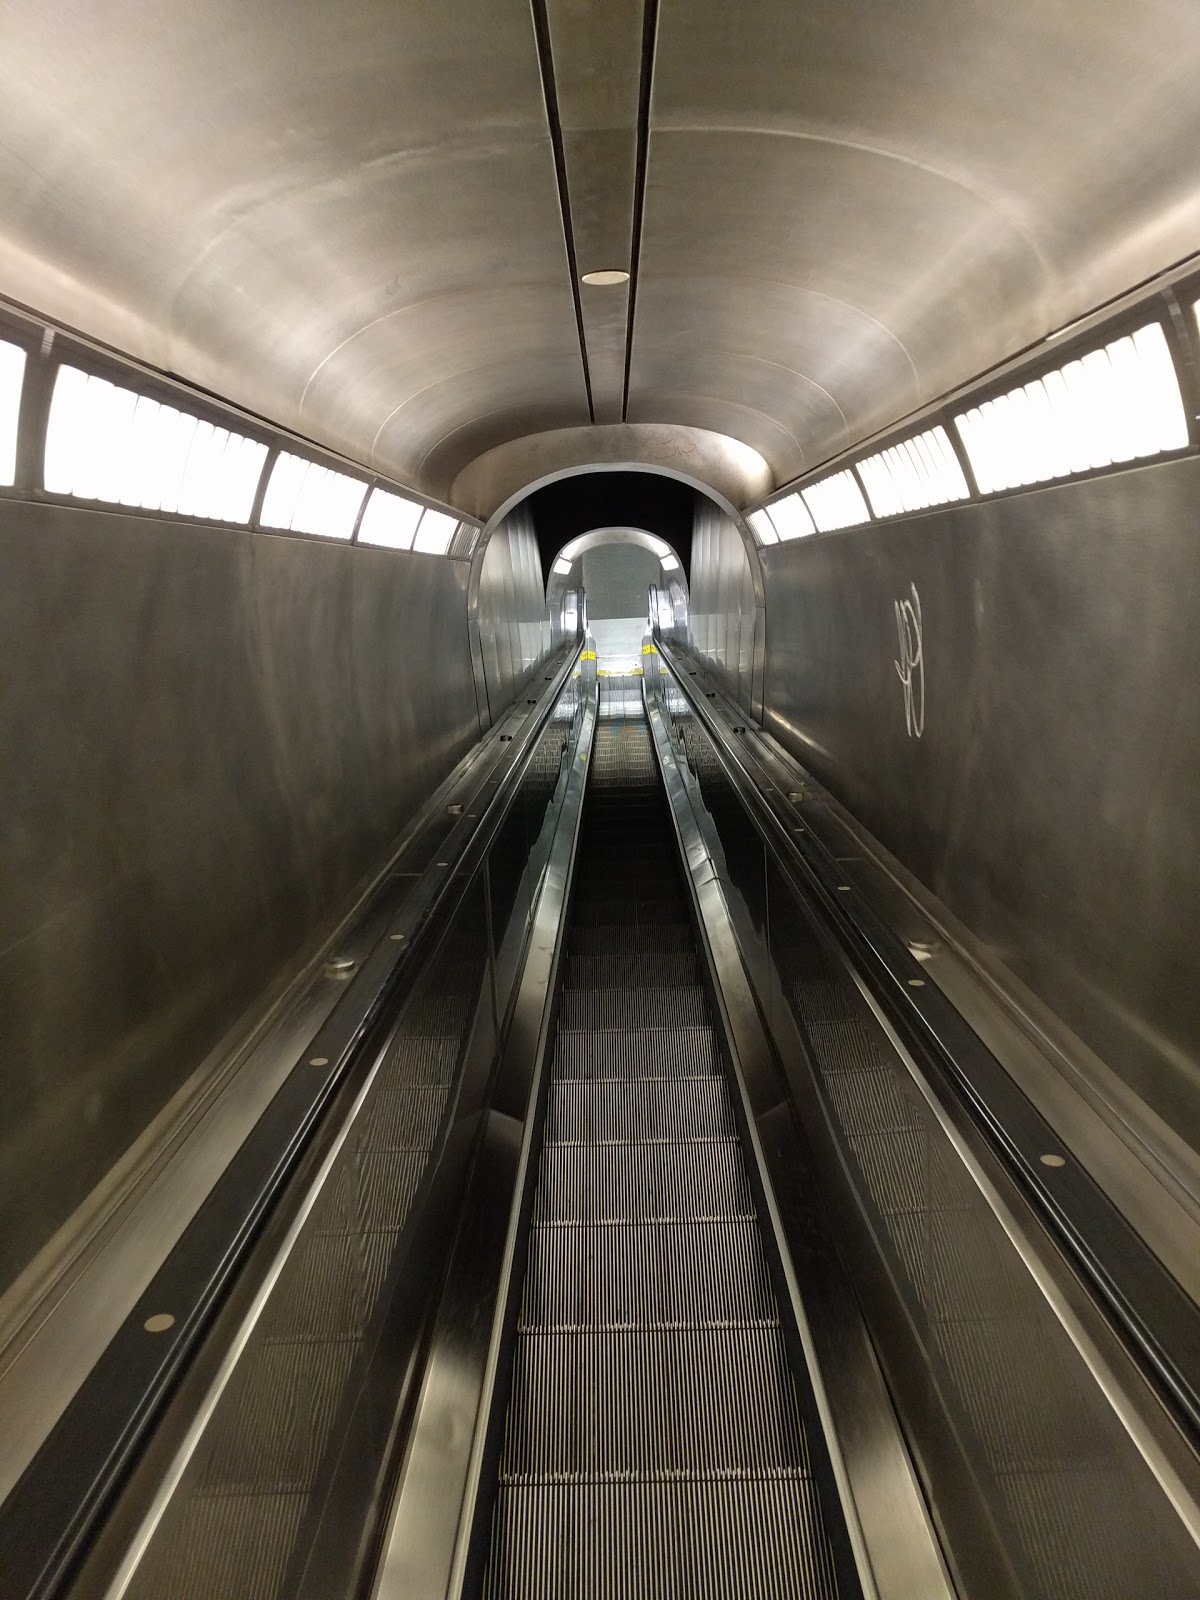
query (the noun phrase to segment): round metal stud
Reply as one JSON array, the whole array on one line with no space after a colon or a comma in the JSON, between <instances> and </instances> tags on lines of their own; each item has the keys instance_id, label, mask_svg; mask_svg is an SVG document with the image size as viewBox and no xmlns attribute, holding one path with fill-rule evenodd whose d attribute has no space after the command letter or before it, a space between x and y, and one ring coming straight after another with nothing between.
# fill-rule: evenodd
<instances>
[{"instance_id":1,"label":"round metal stud","mask_svg":"<svg viewBox=\"0 0 1200 1600\"><path fill-rule=\"evenodd\" d=\"M918 977L914 977L907 980L908 986L913 987L921 987L925 986L925 979Z\"/></svg>"},{"instance_id":2,"label":"round metal stud","mask_svg":"<svg viewBox=\"0 0 1200 1600\"><path fill-rule=\"evenodd\" d=\"M320 1067L329 1064L329 1058L324 1056L315 1056L309 1059L309 1064L315 1066Z\"/></svg>"},{"instance_id":3,"label":"round metal stud","mask_svg":"<svg viewBox=\"0 0 1200 1600\"><path fill-rule=\"evenodd\" d=\"M143 1324L145 1331L155 1334L164 1332L174 1326L176 1318L171 1314L165 1313L158 1313L147 1318Z\"/></svg>"},{"instance_id":4,"label":"round metal stud","mask_svg":"<svg viewBox=\"0 0 1200 1600\"><path fill-rule=\"evenodd\" d=\"M357 965L355 958L347 955L337 955L326 961L325 968L327 975L339 978L347 978Z\"/></svg>"},{"instance_id":5,"label":"round metal stud","mask_svg":"<svg viewBox=\"0 0 1200 1600\"><path fill-rule=\"evenodd\" d=\"M1055 1153L1044 1153L1039 1158L1041 1164L1051 1168L1061 1168L1065 1166L1066 1162L1064 1157Z\"/></svg>"}]
</instances>

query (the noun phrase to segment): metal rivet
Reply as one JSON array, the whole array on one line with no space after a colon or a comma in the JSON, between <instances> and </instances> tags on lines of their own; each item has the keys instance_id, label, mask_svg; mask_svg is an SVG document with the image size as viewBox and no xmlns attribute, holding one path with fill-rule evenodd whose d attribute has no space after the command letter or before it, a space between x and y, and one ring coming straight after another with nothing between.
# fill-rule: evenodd
<instances>
[{"instance_id":1,"label":"metal rivet","mask_svg":"<svg viewBox=\"0 0 1200 1600\"><path fill-rule=\"evenodd\" d=\"M329 1058L322 1056L315 1056L309 1059L309 1064L317 1067L326 1066L329 1062Z\"/></svg>"},{"instance_id":2,"label":"metal rivet","mask_svg":"<svg viewBox=\"0 0 1200 1600\"><path fill-rule=\"evenodd\" d=\"M147 1318L143 1324L145 1331L156 1334L167 1331L175 1324L175 1317L167 1313L158 1313Z\"/></svg>"},{"instance_id":3,"label":"metal rivet","mask_svg":"<svg viewBox=\"0 0 1200 1600\"><path fill-rule=\"evenodd\" d=\"M839 884L837 887L839 892L850 892L851 886L847 884Z\"/></svg>"},{"instance_id":4,"label":"metal rivet","mask_svg":"<svg viewBox=\"0 0 1200 1600\"><path fill-rule=\"evenodd\" d=\"M1061 1168L1065 1166L1065 1158L1060 1155L1053 1153L1044 1153L1039 1158L1041 1164L1051 1168Z\"/></svg>"},{"instance_id":5,"label":"metal rivet","mask_svg":"<svg viewBox=\"0 0 1200 1600\"><path fill-rule=\"evenodd\" d=\"M403 933L394 933L389 937L393 941L402 941L406 939L406 935Z\"/></svg>"},{"instance_id":6,"label":"metal rivet","mask_svg":"<svg viewBox=\"0 0 1200 1600\"><path fill-rule=\"evenodd\" d=\"M442 860L435 863L439 867L446 867L449 865L448 861Z\"/></svg>"},{"instance_id":7,"label":"metal rivet","mask_svg":"<svg viewBox=\"0 0 1200 1600\"><path fill-rule=\"evenodd\" d=\"M915 977L907 980L908 985L912 987L920 987L925 986L925 981L923 978Z\"/></svg>"},{"instance_id":8,"label":"metal rivet","mask_svg":"<svg viewBox=\"0 0 1200 1600\"><path fill-rule=\"evenodd\" d=\"M346 977L353 971L357 964L355 958L347 955L339 955L330 958L325 965L325 969L328 975L338 977Z\"/></svg>"}]
</instances>

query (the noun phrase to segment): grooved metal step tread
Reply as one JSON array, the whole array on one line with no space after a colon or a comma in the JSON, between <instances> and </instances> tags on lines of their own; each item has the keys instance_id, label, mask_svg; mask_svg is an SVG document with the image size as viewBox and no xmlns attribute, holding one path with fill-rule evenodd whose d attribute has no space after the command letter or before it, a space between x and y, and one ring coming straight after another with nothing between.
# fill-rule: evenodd
<instances>
[{"instance_id":1,"label":"grooved metal step tread","mask_svg":"<svg viewBox=\"0 0 1200 1600\"><path fill-rule=\"evenodd\" d=\"M785 1469L807 1472L808 1463L780 1329L770 1326L526 1333L517 1340L512 1403L501 1468L503 1480L575 1473L609 1474Z\"/></svg>"},{"instance_id":2,"label":"grooved metal step tread","mask_svg":"<svg viewBox=\"0 0 1200 1600\"><path fill-rule=\"evenodd\" d=\"M543 1153L535 1199L535 1216L538 1221L623 1221L749 1217L755 1212L739 1146L731 1141L699 1141L687 1144L631 1144L547 1146Z\"/></svg>"},{"instance_id":3,"label":"grooved metal step tread","mask_svg":"<svg viewBox=\"0 0 1200 1600\"><path fill-rule=\"evenodd\" d=\"M697 986L700 981L699 958L693 950L647 952L619 950L598 954L579 954L572 951L567 960L565 985L570 988Z\"/></svg>"},{"instance_id":4,"label":"grooved metal step tread","mask_svg":"<svg viewBox=\"0 0 1200 1600\"><path fill-rule=\"evenodd\" d=\"M734 1120L723 1080L710 1075L696 1078L667 1078L564 1080L552 1084L546 1136L548 1142L561 1143L735 1138Z\"/></svg>"},{"instance_id":5,"label":"grooved metal step tread","mask_svg":"<svg viewBox=\"0 0 1200 1600\"><path fill-rule=\"evenodd\" d=\"M649 956L684 951L694 954L694 935L689 921L670 924L660 924L654 927L634 926L615 934L610 928L574 926L569 939L569 962L577 957L618 953L629 954L643 960Z\"/></svg>"},{"instance_id":6,"label":"grooved metal step tread","mask_svg":"<svg viewBox=\"0 0 1200 1600\"><path fill-rule=\"evenodd\" d=\"M664 1031L624 1029L560 1032L555 1042L552 1070L555 1079L634 1078L653 1076L686 1077L717 1074L719 1066L712 1026Z\"/></svg>"},{"instance_id":7,"label":"grooved metal step tread","mask_svg":"<svg viewBox=\"0 0 1200 1600\"><path fill-rule=\"evenodd\" d=\"M644 900L594 901L577 907L575 913L576 925L584 927L611 926L622 929L638 926L649 927L665 924L692 926L687 904L682 895L669 897L649 898Z\"/></svg>"},{"instance_id":8,"label":"grooved metal step tread","mask_svg":"<svg viewBox=\"0 0 1200 1600\"><path fill-rule=\"evenodd\" d=\"M768 1277L756 1222L748 1218L700 1223L678 1221L536 1226L532 1231L520 1326L530 1329L643 1326L776 1321L778 1314Z\"/></svg>"},{"instance_id":9,"label":"grooved metal step tread","mask_svg":"<svg viewBox=\"0 0 1200 1600\"><path fill-rule=\"evenodd\" d=\"M565 1031L584 1029L684 1029L704 1026L708 1020L707 998L703 989L697 984L632 990L617 988L567 990L562 993L559 1026Z\"/></svg>"},{"instance_id":10,"label":"grooved metal step tread","mask_svg":"<svg viewBox=\"0 0 1200 1600\"><path fill-rule=\"evenodd\" d=\"M678 1480L648 1484L615 1482L501 1487L485 1593L494 1597L511 1595L530 1600L727 1600L734 1595L774 1600L833 1600L837 1593L813 1485L805 1478L783 1477L767 1480Z\"/></svg>"}]
</instances>

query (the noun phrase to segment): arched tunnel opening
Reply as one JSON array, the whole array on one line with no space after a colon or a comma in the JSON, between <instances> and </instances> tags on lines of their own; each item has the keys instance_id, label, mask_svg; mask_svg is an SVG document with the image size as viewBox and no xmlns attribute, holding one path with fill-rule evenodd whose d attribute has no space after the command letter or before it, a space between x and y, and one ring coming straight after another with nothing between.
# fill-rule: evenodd
<instances>
[{"instance_id":1,"label":"arched tunnel opening","mask_svg":"<svg viewBox=\"0 0 1200 1600\"><path fill-rule=\"evenodd\" d=\"M1193 515L1200 484L1200 21L1169 1L978 5L548 0L279 7L10 1L0 7L0 1314L0 1592L5 1600L293 1600L782 1594L889 1600L1106 1600L1200 1594L1200 807L1200 569Z\"/></svg>"}]
</instances>

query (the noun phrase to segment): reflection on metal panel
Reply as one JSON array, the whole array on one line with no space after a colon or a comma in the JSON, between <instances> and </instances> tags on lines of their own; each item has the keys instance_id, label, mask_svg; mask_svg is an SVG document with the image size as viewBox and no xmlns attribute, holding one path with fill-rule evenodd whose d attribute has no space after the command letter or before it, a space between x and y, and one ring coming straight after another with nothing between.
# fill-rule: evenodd
<instances>
[{"instance_id":1,"label":"reflection on metal panel","mask_svg":"<svg viewBox=\"0 0 1200 1600\"><path fill-rule=\"evenodd\" d=\"M737 529L713 503L702 499L697 505L693 536L690 627L693 647L717 669L731 691L746 705L752 704L756 610L752 577L746 552Z\"/></svg>"},{"instance_id":2,"label":"reflection on metal panel","mask_svg":"<svg viewBox=\"0 0 1200 1600\"><path fill-rule=\"evenodd\" d=\"M517 508L492 535L485 549L479 577L477 617L488 703L493 720L512 699L534 668L544 659L550 648L551 635L540 556L529 510Z\"/></svg>"},{"instance_id":3,"label":"reflection on metal panel","mask_svg":"<svg viewBox=\"0 0 1200 1600\"><path fill-rule=\"evenodd\" d=\"M7 832L0 1036L7 1113L0 1136L0 1281L6 1285L80 1202L246 1008L378 864L397 832L478 735L465 614L465 568L456 563L298 540L274 539L69 507L8 503L0 534L9 580L0 599L4 683L0 738L23 756L0 776L0 808ZM103 516L104 560L96 560L96 523Z\"/></svg>"},{"instance_id":4,"label":"reflection on metal panel","mask_svg":"<svg viewBox=\"0 0 1200 1600\"><path fill-rule=\"evenodd\" d=\"M1200 1145L1200 1021L1195 1004L1197 973L1192 925L1200 891L1200 823L1195 803L1200 718L1193 686L1200 677L1196 556L1191 530L1200 462L1182 460L973 507L950 508L895 525L884 543L872 529L764 552L769 630L766 675L767 726L968 928L1193 1147Z\"/></svg>"},{"instance_id":5,"label":"reflection on metal panel","mask_svg":"<svg viewBox=\"0 0 1200 1600\"><path fill-rule=\"evenodd\" d=\"M925 1474L949 1559L966 1594L1055 1596L1060 1600L1123 1600L1133 1581L1139 1593L1189 1593L1196 1568L1196 1549L1179 1514L1076 1346L941 1118L826 934L756 831L700 720L677 691L667 699L716 836L713 857L768 1025L773 1031L829 1189L825 1194L876 1334L877 1347ZM816 1098L805 1083L810 1064Z\"/></svg>"}]
</instances>

